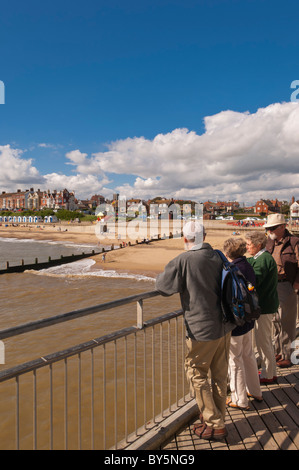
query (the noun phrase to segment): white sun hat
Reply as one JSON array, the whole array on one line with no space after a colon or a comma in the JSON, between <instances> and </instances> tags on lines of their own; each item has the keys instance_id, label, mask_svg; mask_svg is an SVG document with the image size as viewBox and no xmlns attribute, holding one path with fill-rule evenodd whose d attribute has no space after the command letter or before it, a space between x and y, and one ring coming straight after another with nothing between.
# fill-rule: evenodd
<instances>
[{"instance_id":1,"label":"white sun hat","mask_svg":"<svg viewBox=\"0 0 299 470\"><path fill-rule=\"evenodd\" d=\"M266 225L265 223L264 228L268 228L280 225L286 224L285 217L283 214L278 214L270 214L267 218Z\"/></svg>"}]
</instances>

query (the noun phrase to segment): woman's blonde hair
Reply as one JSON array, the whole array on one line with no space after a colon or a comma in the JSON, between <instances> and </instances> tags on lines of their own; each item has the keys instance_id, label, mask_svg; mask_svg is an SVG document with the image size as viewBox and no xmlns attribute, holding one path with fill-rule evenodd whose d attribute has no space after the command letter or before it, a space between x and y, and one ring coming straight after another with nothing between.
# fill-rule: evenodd
<instances>
[{"instance_id":1,"label":"woman's blonde hair","mask_svg":"<svg viewBox=\"0 0 299 470\"><path fill-rule=\"evenodd\" d=\"M246 243L244 239L240 238L230 238L225 241L223 246L223 250L227 257L231 259L235 259L240 257L244 255L246 251Z\"/></svg>"}]
</instances>

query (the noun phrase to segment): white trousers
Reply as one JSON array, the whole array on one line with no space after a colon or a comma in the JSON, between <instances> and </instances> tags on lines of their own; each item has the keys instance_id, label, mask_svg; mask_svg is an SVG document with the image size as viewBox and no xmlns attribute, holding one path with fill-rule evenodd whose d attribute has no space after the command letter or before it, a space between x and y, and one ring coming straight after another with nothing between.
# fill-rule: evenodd
<instances>
[{"instance_id":1,"label":"white trousers","mask_svg":"<svg viewBox=\"0 0 299 470\"><path fill-rule=\"evenodd\" d=\"M229 375L231 395L231 401L235 404L242 407L248 406L248 398L247 393L260 398L262 395L259 379L257 363L254 353L252 343L252 329L247 333L240 336L231 336L231 340L229 358Z\"/></svg>"},{"instance_id":2,"label":"white trousers","mask_svg":"<svg viewBox=\"0 0 299 470\"><path fill-rule=\"evenodd\" d=\"M277 376L276 367L276 363L274 350L272 338L272 322L274 314L261 314L258 320L255 321L255 337L256 345L259 356L261 360L261 378L271 379Z\"/></svg>"}]
</instances>

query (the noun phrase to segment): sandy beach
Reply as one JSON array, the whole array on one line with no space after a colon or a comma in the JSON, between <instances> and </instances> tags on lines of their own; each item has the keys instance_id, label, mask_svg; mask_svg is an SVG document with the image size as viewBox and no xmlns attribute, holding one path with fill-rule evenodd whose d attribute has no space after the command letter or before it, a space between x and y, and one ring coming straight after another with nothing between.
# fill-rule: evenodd
<instances>
[{"instance_id":1,"label":"sandy beach","mask_svg":"<svg viewBox=\"0 0 299 470\"><path fill-rule=\"evenodd\" d=\"M142 274L155 277L158 273L163 271L166 264L172 259L184 251L184 243L181 237L176 239L171 239L151 241L149 244L140 244L108 252L105 258L105 262L102 261L102 256L100 255L93 257L96 261L95 269L97 268L114 270L122 272L129 272L138 274ZM206 238L206 242L210 243L213 248L222 249L224 240L232 236L232 231L222 230L224 231L209 231Z\"/></svg>"},{"instance_id":2,"label":"sandy beach","mask_svg":"<svg viewBox=\"0 0 299 470\"><path fill-rule=\"evenodd\" d=\"M8 226L0 225L0 237L3 238L31 239L42 240L65 241L69 241L77 243L90 244L97 244L99 240L97 238L94 231L86 232L80 231L76 232L69 229L68 226L33 226Z\"/></svg>"},{"instance_id":3,"label":"sandy beach","mask_svg":"<svg viewBox=\"0 0 299 470\"><path fill-rule=\"evenodd\" d=\"M127 242L131 241L131 245L120 249L115 249L105 253L105 262L103 262L101 253L92 257L96 262L93 269L115 270L114 271L146 275L155 277L160 272L162 272L166 264L184 250L183 238L171 238L173 239L152 240L149 244L132 242L132 240L121 240ZM119 241L112 238L107 238L99 240L96 235L93 227L72 227L64 225L62 226L33 226L29 227L21 226L16 227L8 226L9 227L0 226L0 237L5 238L9 238L45 240L50 240L64 242L71 242L81 244L89 244L96 245L99 251L104 247L110 246L114 244L115 248L119 248ZM222 249L224 240L232 236L233 230L224 225L222 229L207 228L207 233L206 242L210 243L213 248Z\"/></svg>"}]
</instances>

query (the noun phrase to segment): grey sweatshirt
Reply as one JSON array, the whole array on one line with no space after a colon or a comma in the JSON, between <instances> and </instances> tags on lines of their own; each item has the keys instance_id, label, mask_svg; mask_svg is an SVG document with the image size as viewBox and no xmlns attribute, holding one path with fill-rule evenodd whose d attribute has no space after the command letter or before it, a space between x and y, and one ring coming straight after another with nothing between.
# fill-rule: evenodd
<instances>
[{"instance_id":1,"label":"grey sweatshirt","mask_svg":"<svg viewBox=\"0 0 299 470\"><path fill-rule=\"evenodd\" d=\"M169 296L179 292L182 306L184 312L187 335L191 338L197 341L208 341L220 338L233 329L235 325L228 323L223 323L221 306L220 301L222 266L222 262L219 256L208 243L203 243L202 247L196 247L179 255L167 264L163 273L158 275L156 281L156 289L163 295Z\"/></svg>"}]
</instances>

